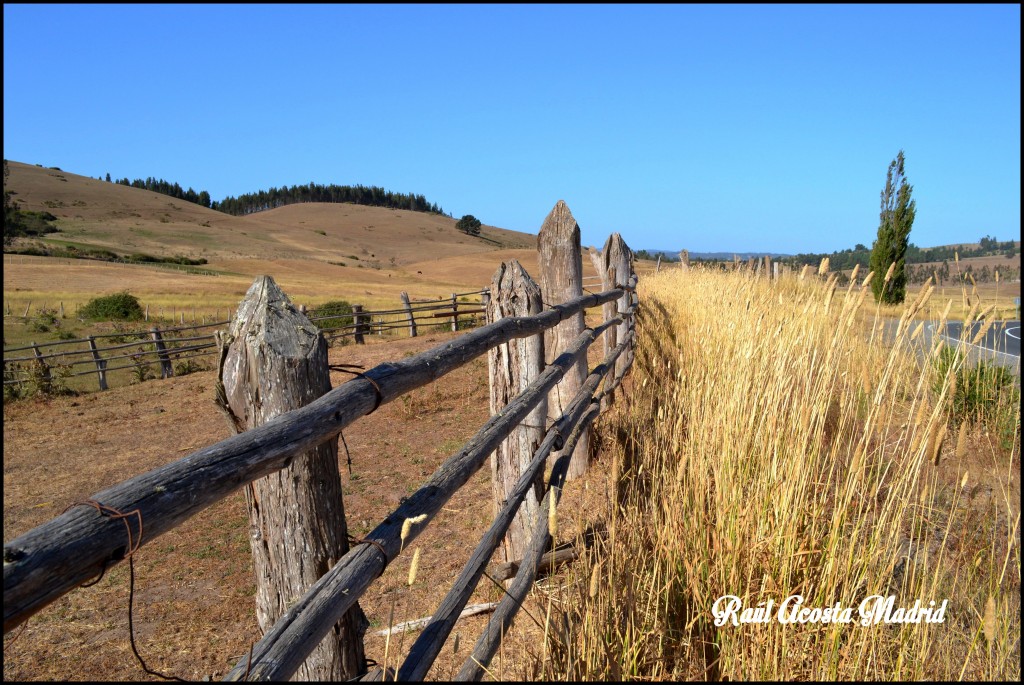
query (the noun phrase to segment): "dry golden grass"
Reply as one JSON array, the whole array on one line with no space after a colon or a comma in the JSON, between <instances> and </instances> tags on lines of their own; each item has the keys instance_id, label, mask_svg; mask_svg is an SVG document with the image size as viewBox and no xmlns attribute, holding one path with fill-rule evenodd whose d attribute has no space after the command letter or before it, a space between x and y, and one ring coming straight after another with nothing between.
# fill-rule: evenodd
<instances>
[{"instance_id":1,"label":"dry golden grass","mask_svg":"<svg viewBox=\"0 0 1024 685\"><path fill-rule=\"evenodd\" d=\"M689 277L674 270L642 281L638 348L630 400L602 429L614 437L613 500L606 509L609 537L558 583L534 599L547 606L547 623L535 636L534 663L525 672L552 679L910 680L931 679L1020 679L1019 391L993 399L1015 432L1008 447L986 423L946 429L953 373L934 391L930 360L942 342L923 349L914 334L913 309L928 306L923 297L906 307L894 345L874 336L858 315L872 300L860 287L838 291L819 280L792 276L774 284L742 274L691 270ZM828 623L779 624L774 609L767 623L716 626L710 609L717 598L736 594L747 608L801 594L805 607L854 607L870 595L894 596L897 608L950 600L944 622L871 625Z\"/></svg>"}]
</instances>

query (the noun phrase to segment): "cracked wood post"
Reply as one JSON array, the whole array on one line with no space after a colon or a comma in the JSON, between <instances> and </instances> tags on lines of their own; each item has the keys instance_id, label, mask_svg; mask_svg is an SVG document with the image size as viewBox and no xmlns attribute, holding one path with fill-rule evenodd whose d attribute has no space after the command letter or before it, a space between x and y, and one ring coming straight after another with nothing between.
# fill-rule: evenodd
<instances>
[{"instance_id":1,"label":"cracked wood post","mask_svg":"<svg viewBox=\"0 0 1024 685\"><path fill-rule=\"evenodd\" d=\"M338 462L336 437L295 458L283 469L245 486L256 583L257 618L263 632L271 628L296 598L300 597L348 551L347 532ZM230 343L220 372L228 405L239 431L259 426L279 415L311 403L331 389L326 343L316 326L300 313L269 275L256 278L239 307L230 329ZM295 674L298 680L351 680L365 671L363 637L367 622L358 604L346 613Z\"/></svg>"},{"instance_id":2,"label":"cracked wood post","mask_svg":"<svg viewBox=\"0 0 1024 685\"><path fill-rule=\"evenodd\" d=\"M689 260L689 255L688 250L683 250L679 253L680 261L680 266L682 271L689 271L690 267Z\"/></svg>"},{"instance_id":3,"label":"cracked wood post","mask_svg":"<svg viewBox=\"0 0 1024 685\"><path fill-rule=\"evenodd\" d=\"M544 368L544 337L540 334L499 344L487 353L490 390L490 412L493 417L540 375ZM542 399L519 426L512 431L490 456L495 516L501 511L522 474L529 466L545 434L545 423L547 416L547 401ZM501 263L492 280L489 301L485 314L488 325L502 318L540 314L543 308L540 288L517 260ZM540 497L543 491L542 474L540 479L526 495L505 536L502 546L504 562L523 558L538 515Z\"/></svg>"},{"instance_id":4,"label":"cracked wood post","mask_svg":"<svg viewBox=\"0 0 1024 685\"><path fill-rule=\"evenodd\" d=\"M540 279L543 301L546 306L560 304L582 295L582 270L580 229L565 201L559 200L544 221L538 235L538 260L541 270ZM587 377L587 361L584 357L572 368L567 371L563 378L548 394L548 414L552 421L562 414ZM551 363L585 327L585 315L581 312L570 316L546 332L544 343L546 363ZM588 468L590 448L590 434L587 430L578 441L566 477L573 479L582 476Z\"/></svg>"},{"instance_id":5,"label":"cracked wood post","mask_svg":"<svg viewBox=\"0 0 1024 685\"><path fill-rule=\"evenodd\" d=\"M765 254L763 259L764 269L765 276L770 280L772 279L772 261L770 255Z\"/></svg>"}]
</instances>

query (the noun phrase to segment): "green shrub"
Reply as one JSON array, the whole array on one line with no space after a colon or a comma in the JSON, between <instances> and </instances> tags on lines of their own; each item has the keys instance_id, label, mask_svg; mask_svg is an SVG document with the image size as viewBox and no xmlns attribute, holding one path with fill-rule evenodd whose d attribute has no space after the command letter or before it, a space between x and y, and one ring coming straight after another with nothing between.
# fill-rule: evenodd
<instances>
[{"instance_id":1,"label":"green shrub","mask_svg":"<svg viewBox=\"0 0 1024 685\"><path fill-rule=\"evenodd\" d=\"M311 313L311 317L329 317L312 322L321 330L325 330L338 328L350 325L354 322L352 305L348 302L343 300L330 301L318 307Z\"/></svg>"},{"instance_id":2,"label":"green shrub","mask_svg":"<svg viewBox=\"0 0 1024 685\"><path fill-rule=\"evenodd\" d=\"M993 362L979 361L974 367L960 361L960 350L945 346L934 363L935 375L932 388L936 393L940 393L952 366L957 365L954 394L946 407L950 417L957 425L964 421L980 420L994 428L1005 422L1004 414L1010 412L1016 417L1020 391L1014 386L1015 375L1006 368Z\"/></svg>"},{"instance_id":3,"label":"green shrub","mask_svg":"<svg viewBox=\"0 0 1024 685\"><path fill-rule=\"evenodd\" d=\"M136 321L144 318L144 312L137 298L126 291L116 294L94 298L78 311L81 317L94 320L105 320Z\"/></svg>"},{"instance_id":4,"label":"green shrub","mask_svg":"<svg viewBox=\"0 0 1024 685\"><path fill-rule=\"evenodd\" d=\"M191 358L187 358L180 361L174 365L174 375L177 377L182 376L201 371L207 371L208 367L199 362L198 362Z\"/></svg>"}]
</instances>

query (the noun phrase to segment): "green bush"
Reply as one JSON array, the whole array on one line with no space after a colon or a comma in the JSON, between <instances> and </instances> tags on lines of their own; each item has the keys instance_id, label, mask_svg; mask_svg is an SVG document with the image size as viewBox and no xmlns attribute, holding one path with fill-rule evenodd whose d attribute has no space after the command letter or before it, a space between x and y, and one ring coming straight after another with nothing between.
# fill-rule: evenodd
<instances>
[{"instance_id":1,"label":"green bush","mask_svg":"<svg viewBox=\"0 0 1024 685\"><path fill-rule=\"evenodd\" d=\"M178 377L197 372L208 370L208 367L199 362L198 362L191 358L187 358L174 364L174 375Z\"/></svg>"},{"instance_id":2,"label":"green bush","mask_svg":"<svg viewBox=\"0 0 1024 685\"><path fill-rule=\"evenodd\" d=\"M325 330L334 329L350 325L354 322L352 305L348 302L343 300L330 301L318 307L311 313L311 317L329 317L312 322L321 330Z\"/></svg>"},{"instance_id":3,"label":"green bush","mask_svg":"<svg viewBox=\"0 0 1024 685\"><path fill-rule=\"evenodd\" d=\"M957 424L967 420L978 420L993 426L1002 423L1002 415L1008 410L1016 415L1019 402L1017 395L1019 391L1014 385L1014 374L1006 368L993 362L979 361L974 367L960 362L960 353L956 348L944 347L934 363L935 375L932 388L936 393L940 393L952 366L957 365L954 394L947 405L950 418Z\"/></svg>"},{"instance_id":4,"label":"green bush","mask_svg":"<svg viewBox=\"0 0 1024 685\"><path fill-rule=\"evenodd\" d=\"M144 318L144 312L137 298L126 291L116 294L94 298L78 311L81 317L94 320L138 321Z\"/></svg>"}]
</instances>

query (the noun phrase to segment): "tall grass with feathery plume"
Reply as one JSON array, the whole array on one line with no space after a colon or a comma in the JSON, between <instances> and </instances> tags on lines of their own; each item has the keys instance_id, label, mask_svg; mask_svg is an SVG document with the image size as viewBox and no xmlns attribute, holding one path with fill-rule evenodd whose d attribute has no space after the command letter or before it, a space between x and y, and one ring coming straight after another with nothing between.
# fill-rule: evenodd
<instances>
[{"instance_id":1,"label":"tall grass with feathery plume","mask_svg":"<svg viewBox=\"0 0 1024 685\"><path fill-rule=\"evenodd\" d=\"M617 435L611 475L616 491L606 515L608 532L548 595L549 617L533 674L552 679L834 680L839 679L1018 679L1020 675L1019 420L1009 449L984 440L985 425L950 418L968 341L962 341L942 368L935 363L947 346L938 335L930 341L914 317L933 294L926 287L895 322L875 320L861 310L874 309L867 278L839 291L825 266L817 278L806 272L773 282L747 272L669 271L641 280L636 358L629 395L605 419L600 429ZM894 597L894 607L939 606L948 599L942 622L860 624L859 603L872 596ZM805 608L853 607L851 623L780 623L779 604L799 594ZM774 605L765 622L716 625L712 605L722 596L736 595L747 609ZM991 399L1006 416L1019 416L1020 396L1012 387Z\"/></svg>"}]
</instances>

